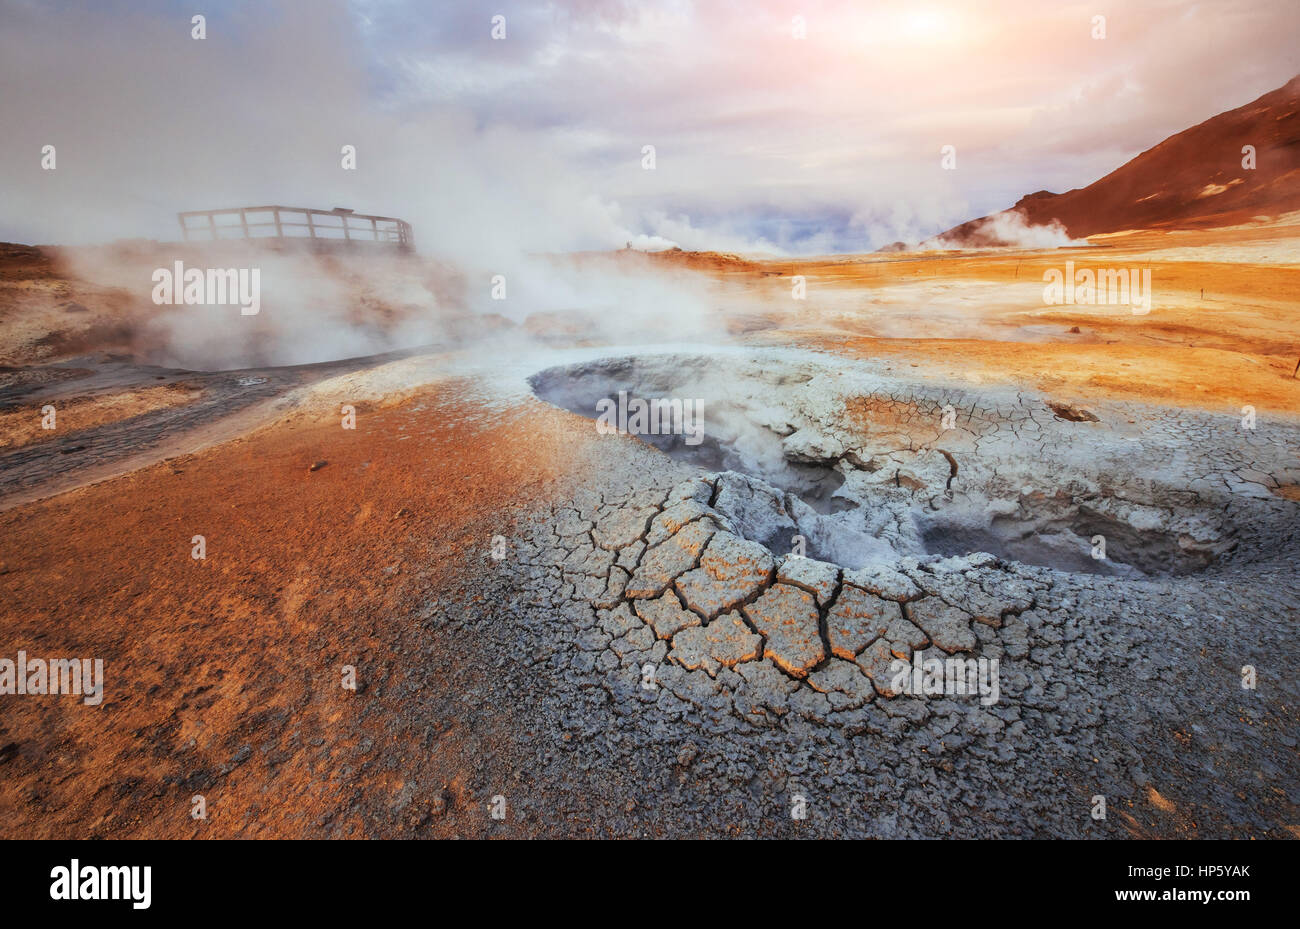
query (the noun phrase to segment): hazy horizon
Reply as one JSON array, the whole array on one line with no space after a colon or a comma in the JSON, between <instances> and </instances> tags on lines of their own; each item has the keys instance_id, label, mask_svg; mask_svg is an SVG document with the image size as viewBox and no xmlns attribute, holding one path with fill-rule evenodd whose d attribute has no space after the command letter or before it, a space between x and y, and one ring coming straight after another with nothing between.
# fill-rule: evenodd
<instances>
[{"instance_id":1,"label":"hazy horizon","mask_svg":"<svg viewBox=\"0 0 1300 929\"><path fill-rule=\"evenodd\" d=\"M407 2L237 3L198 9L174 3L45 4L0 0L0 123L6 127L0 145L0 241L78 245L122 238L176 239L176 211L274 203L394 215L413 222L420 251L480 263L530 252L665 246L779 254L865 251L899 239L913 241L1011 204L1028 192L1085 186L1166 137L1274 89L1297 73L1292 39L1300 30L1300 7L1293 2L1178 4L1153 0L1104 9L1077 3L882 3L861 10L844 3L668 4L654 8L597 0L532 8L454 3L435 11ZM341 168L343 145L356 145L356 171ZM56 146L57 170L40 166L44 145ZM944 145L955 146L956 170L939 166ZM206 38L192 38L194 14L206 16ZM646 145L655 146L655 170L642 167ZM1096 15L1105 15L1105 39L1093 39ZM504 16L505 38L492 38L496 14Z\"/></svg>"}]
</instances>

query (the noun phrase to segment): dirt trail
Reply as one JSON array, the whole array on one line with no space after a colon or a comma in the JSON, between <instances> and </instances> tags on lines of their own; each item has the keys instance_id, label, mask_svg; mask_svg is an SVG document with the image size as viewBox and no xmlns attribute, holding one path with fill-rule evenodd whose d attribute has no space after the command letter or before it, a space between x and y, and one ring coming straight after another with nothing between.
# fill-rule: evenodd
<instances>
[{"instance_id":1,"label":"dirt trail","mask_svg":"<svg viewBox=\"0 0 1300 929\"><path fill-rule=\"evenodd\" d=\"M0 447L0 511L131 472L177 455L190 454L245 434L284 409L283 399L292 390L408 355L402 352L310 365L207 373L158 369L117 362L87 368L76 363L44 369L71 371L69 376L12 385L5 391L3 414L15 437L27 440ZM50 404L62 418L48 434L40 429L43 407ZM144 403L150 391L172 389L176 394L164 403Z\"/></svg>"}]
</instances>

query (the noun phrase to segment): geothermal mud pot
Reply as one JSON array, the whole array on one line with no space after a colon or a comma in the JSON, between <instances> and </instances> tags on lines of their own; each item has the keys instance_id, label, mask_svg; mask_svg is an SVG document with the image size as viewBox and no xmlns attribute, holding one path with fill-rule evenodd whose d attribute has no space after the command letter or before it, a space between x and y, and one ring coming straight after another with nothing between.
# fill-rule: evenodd
<instances>
[{"instance_id":1,"label":"geothermal mud pot","mask_svg":"<svg viewBox=\"0 0 1300 929\"><path fill-rule=\"evenodd\" d=\"M1236 416L1112 403L1077 407L1011 389L956 387L898 377L883 365L775 351L602 358L543 370L528 379L535 395L557 406L594 419L598 401L619 396L703 400L704 440L688 445L680 435L602 436L571 501L522 520L498 569L505 608L529 631L514 645L549 683L540 711L567 729L561 756L540 754L537 771L602 770L614 797L650 795L674 831L727 828L781 833L795 804L806 804L802 828L833 835L1139 835L1153 806L1207 834L1276 834L1295 819L1295 608L1300 430L1262 417L1251 430ZM928 658L997 659L995 690L905 693L890 665ZM1109 818L1093 819L1096 796L1107 797ZM1242 688L1244 666L1256 668L1257 689Z\"/></svg>"}]
</instances>

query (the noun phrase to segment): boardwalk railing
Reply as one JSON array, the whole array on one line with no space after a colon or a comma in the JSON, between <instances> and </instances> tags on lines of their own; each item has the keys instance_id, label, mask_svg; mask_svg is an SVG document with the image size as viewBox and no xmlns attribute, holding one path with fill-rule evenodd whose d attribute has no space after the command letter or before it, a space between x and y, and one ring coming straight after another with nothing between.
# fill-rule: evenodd
<instances>
[{"instance_id":1,"label":"boardwalk railing","mask_svg":"<svg viewBox=\"0 0 1300 929\"><path fill-rule=\"evenodd\" d=\"M414 245L411 224L397 218L353 213L350 209L323 210L273 205L212 210L181 212L177 214L185 241L199 240L260 239L316 239L390 244L406 251Z\"/></svg>"}]
</instances>

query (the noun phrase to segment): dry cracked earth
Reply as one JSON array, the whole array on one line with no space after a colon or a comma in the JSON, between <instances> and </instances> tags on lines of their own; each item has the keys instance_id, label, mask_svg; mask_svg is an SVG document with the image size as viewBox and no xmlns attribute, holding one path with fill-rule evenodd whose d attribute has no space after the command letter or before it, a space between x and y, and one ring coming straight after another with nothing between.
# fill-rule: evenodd
<instances>
[{"instance_id":1,"label":"dry cracked earth","mask_svg":"<svg viewBox=\"0 0 1300 929\"><path fill-rule=\"evenodd\" d=\"M512 655L550 682L538 708L566 732L559 752L541 754L529 778L561 777L565 765L596 772L609 808L627 798L627 814L604 822L613 831L635 829L648 805L659 832L882 837L962 836L1289 835L1295 830L1296 732L1297 505L1299 431L1290 423L1117 403L1083 409L1007 388L969 390L908 383L868 366L786 352L602 359L543 371L530 379L539 397L592 417L596 400L625 390L637 396L703 398L709 439L693 449L675 437L607 438L571 499L521 521L496 569L493 626L522 630ZM996 697L901 694L890 663L923 657L998 659ZM1242 686L1246 665L1259 676L1254 690ZM1094 818L1098 797L1106 797L1107 818Z\"/></svg>"}]
</instances>

